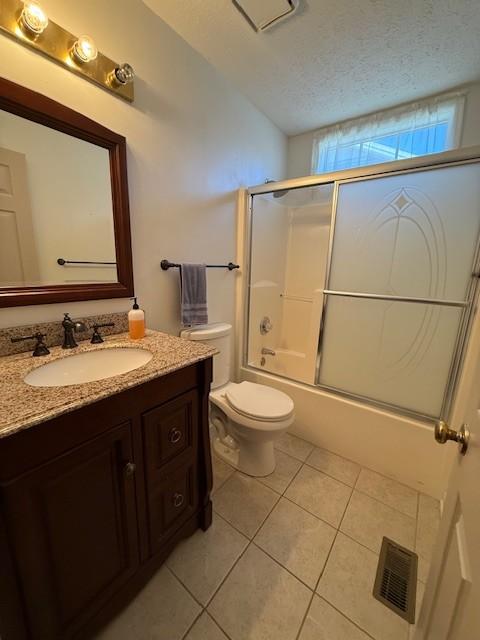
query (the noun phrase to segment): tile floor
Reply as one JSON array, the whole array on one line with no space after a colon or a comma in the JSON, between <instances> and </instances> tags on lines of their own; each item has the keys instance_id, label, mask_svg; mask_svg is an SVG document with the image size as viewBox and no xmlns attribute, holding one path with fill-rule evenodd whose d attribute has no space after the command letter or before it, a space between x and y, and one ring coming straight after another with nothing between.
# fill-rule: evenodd
<instances>
[{"instance_id":1,"label":"tile floor","mask_svg":"<svg viewBox=\"0 0 480 640\"><path fill-rule=\"evenodd\" d=\"M180 544L157 574L125 611L97 637L102 640L142 639L152 640L408 640L414 629L371 596L382 537L386 535L409 548L415 548L420 557L417 608L421 600L439 520L438 502L390 479L288 434L277 444L277 468L271 476L259 480L244 476L214 456L214 522L206 533L199 531Z\"/></svg>"}]
</instances>

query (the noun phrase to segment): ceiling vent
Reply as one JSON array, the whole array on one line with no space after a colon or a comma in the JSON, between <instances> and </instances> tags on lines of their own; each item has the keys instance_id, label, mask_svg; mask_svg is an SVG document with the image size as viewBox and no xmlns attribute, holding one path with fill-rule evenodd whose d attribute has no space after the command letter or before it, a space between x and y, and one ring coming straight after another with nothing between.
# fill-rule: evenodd
<instances>
[{"instance_id":1,"label":"ceiling vent","mask_svg":"<svg viewBox=\"0 0 480 640\"><path fill-rule=\"evenodd\" d=\"M250 25L256 32L265 31L280 21L285 19L294 14L298 6L299 0L263 0L259 3L258 0L231 0Z\"/></svg>"}]
</instances>

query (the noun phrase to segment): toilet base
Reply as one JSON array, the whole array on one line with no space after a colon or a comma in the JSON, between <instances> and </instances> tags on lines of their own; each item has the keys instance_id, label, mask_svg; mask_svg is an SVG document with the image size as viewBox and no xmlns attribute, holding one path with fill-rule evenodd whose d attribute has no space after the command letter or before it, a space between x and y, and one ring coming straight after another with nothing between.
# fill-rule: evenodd
<instances>
[{"instance_id":1,"label":"toilet base","mask_svg":"<svg viewBox=\"0 0 480 640\"><path fill-rule=\"evenodd\" d=\"M217 456L244 474L256 477L264 477L270 475L274 471L276 466L273 441L270 441L262 443L257 441L251 442L244 440L240 445L238 444L234 447L227 444L216 435L213 440L213 448Z\"/></svg>"}]
</instances>

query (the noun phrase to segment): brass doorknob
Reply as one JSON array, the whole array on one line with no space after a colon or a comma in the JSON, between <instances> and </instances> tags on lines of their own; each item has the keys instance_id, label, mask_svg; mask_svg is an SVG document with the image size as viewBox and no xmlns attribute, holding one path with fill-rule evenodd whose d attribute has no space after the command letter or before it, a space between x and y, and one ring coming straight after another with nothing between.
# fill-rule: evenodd
<instances>
[{"instance_id":1,"label":"brass doorknob","mask_svg":"<svg viewBox=\"0 0 480 640\"><path fill-rule=\"evenodd\" d=\"M452 430L445 421L438 421L435 425L435 439L439 444L444 444L448 441L453 441L458 443L460 452L463 456L467 452L470 434L466 424L462 425L459 431Z\"/></svg>"}]
</instances>

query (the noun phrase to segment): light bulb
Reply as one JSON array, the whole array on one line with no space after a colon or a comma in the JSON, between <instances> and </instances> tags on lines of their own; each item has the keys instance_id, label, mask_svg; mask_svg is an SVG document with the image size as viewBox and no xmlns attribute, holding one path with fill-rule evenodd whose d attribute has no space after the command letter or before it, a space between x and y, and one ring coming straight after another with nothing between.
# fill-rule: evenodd
<instances>
[{"instance_id":1,"label":"light bulb","mask_svg":"<svg viewBox=\"0 0 480 640\"><path fill-rule=\"evenodd\" d=\"M34 0L29 0L24 2L24 5L21 13L20 20L21 26L25 28L34 35L41 35L48 25L48 16L42 8L39 3Z\"/></svg>"},{"instance_id":2,"label":"light bulb","mask_svg":"<svg viewBox=\"0 0 480 640\"><path fill-rule=\"evenodd\" d=\"M97 48L93 40L89 36L80 36L73 46L72 51L76 60L82 63L86 63L95 60L98 54Z\"/></svg>"},{"instance_id":3,"label":"light bulb","mask_svg":"<svg viewBox=\"0 0 480 640\"><path fill-rule=\"evenodd\" d=\"M125 85L133 82L135 74L133 68L128 63L124 63L119 67L115 69L114 74L116 79L121 85Z\"/></svg>"}]
</instances>

